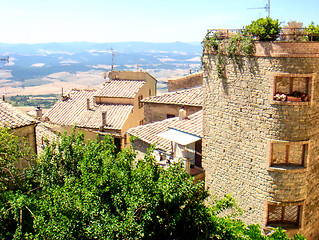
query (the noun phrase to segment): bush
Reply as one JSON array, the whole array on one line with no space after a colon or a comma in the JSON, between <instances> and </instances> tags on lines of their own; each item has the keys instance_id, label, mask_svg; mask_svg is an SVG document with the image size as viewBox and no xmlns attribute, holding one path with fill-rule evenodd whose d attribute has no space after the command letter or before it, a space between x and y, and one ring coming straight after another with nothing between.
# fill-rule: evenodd
<instances>
[{"instance_id":1,"label":"bush","mask_svg":"<svg viewBox=\"0 0 319 240\"><path fill-rule=\"evenodd\" d=\"M268 18L259 18L258 20L254 21L249 25L246 26L244 31L246 36L247 35L251 35L255 36L261 41L272 41L276 40L280 33L281 29L280 24L281 26L281 24L278 19L275 20L271 18L267 17Z\"/></svg>"},{"instance_id":2,"label":"bush","mask_svg":"<svg viewBox=\"0 0 319 240\"><path fill-rule=\"evenodd\" d=\"M311 22L311 23L306 29L308 35L308 39L311 41L319 41L319 24L315 25L314 22Z\"/></svg>"}]
</instances>

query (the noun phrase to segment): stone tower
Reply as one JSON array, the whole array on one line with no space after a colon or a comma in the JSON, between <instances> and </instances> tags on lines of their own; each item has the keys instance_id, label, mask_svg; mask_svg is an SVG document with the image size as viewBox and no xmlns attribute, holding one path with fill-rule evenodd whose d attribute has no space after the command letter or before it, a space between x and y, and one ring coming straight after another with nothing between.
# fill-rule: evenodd
<instances>
[{"instance_id":1,"label":"stone tower","mask_svg":"<svg viewBox=\"0 0 319 240\"><path fill-rule=\"evenodd\" d=\"M241 217L247 224L260 223L266 232L273 227L280 226L285 229L290 236L296 233L301 233L309 239L319 239L319 105L319 42L282 42L255 42L256 53L250 57L239 56L236 60L222 56L227 62L223 77L218 77L218 57L216 52L204 50L203 60L204 68L204 127L203 150L203 167L206 173L206 186L212 194L221 197L228 193L234 196L244 213Z\"/></svg>"}]
</instances>

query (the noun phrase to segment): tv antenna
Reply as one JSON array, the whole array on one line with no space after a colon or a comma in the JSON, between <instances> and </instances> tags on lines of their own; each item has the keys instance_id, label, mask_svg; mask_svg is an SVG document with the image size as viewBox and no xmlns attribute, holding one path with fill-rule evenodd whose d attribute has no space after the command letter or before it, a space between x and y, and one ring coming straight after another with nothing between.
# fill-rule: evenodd
<instances>
[{"instance_id":1,"label":"tv antenna","mask_svg":"<svg viewBox=\"0 0 319 240\"><path fill-rule=\"evenodd\" d=\"M116 55L120 55L119 54L115 52L115 51L112 47L108 50L111 50L112 54L112 60L111 71L113 71L114 67L115 57Z\"/></svg>"},{"instance_id":2,"label":"tv antenna","mask_svg":"<svg viewBox=\"0 0 319 240\"><path fill-rule=\"evenodd\" d=\"M268 13L268 17L270 17L270 0L268 0L268 4L265 5L265 7L255 8L248 8L249 10L256 9L265 9Z\"/></svg>"}]
</instances>

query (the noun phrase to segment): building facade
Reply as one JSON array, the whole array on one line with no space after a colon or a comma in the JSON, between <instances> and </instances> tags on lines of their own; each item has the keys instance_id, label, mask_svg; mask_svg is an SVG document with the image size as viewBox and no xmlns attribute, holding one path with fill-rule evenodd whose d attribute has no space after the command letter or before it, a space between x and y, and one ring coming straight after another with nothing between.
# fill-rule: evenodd
<instances>
[{"instance_id":1,"label":"building facade","mask_svg":"<svg viewBox=\"0 0 319 240\"><path fill-rule=\"evenodd\" d=\"M72 89L64 96L47 112L43 115L42 119L46 122L48 126L56 131L66 131L71 132L74 126L79 130L83 131L88 139L94 139L98 133L101 138L106 134L110 134L114 137L115 143L119 149L123 147L128 143L126 132L129 128L144 124L144 109L141 100L146 97L156 95L156 79L146 72L129 72L113 71L100 89Z\"/></svg>"},{"instance_id":2,"label":"building facade","mask_svg":"<svg viewBox=\"0 0 319 240\"><path fill-rule=\"evenodd\" d=\"M319 105L319 42L255 42L256 51L254 55L250 57L239 56L235 62L223 55L226 62L224 75L221 79L217 73L218 57L216 52L210 51L204 51L204 82L203 157L203 167L206 173L206 186L213 194L221 197L228 193L234 196L244 213L241 217L247 224L260 223L266 232L277 226L284 228L290 236L296 233L301 233L309 239L319 239L319 127L318 123Z\"/></svg>"},{"instance_id":3,"label":"building facade","mask_svg":"<svg viewBox=\"0 0 319 240\"><path fill-rule=\"evenodd\" d=\"M203 92L201 86L195 87L174 92L170 92L162 95L146 98L141 101L144 106L144 120L145 124L160 121L170 118L176 117L179 115L179 111L182 107L187 112L187 116L201 110L203 105L202 100Z\"/></svg>"}]
</instances>

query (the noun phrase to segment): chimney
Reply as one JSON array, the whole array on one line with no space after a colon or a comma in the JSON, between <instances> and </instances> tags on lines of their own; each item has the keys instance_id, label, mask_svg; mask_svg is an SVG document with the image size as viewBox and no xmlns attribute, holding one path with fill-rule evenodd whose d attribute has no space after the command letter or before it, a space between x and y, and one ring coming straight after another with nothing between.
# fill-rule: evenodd
<instances>
[{"instance_id":1,"label":"chimney","mask_svg":"<svg viewBox=\"0 0 319 240\"><path fill-rule=\"evenodd\" d=\"M191 75L192 73L192 69L190 67L189 72Z\"/></svg>"},{"instance_id":2,"label":"chimney","mask_svg":"<svg viewBox=\"0 0 319 240\"><path fill-rule=\"evenodd\" d=\"M107 111L103 110L102 113L102 126L103 128L106 124L106 117Z\"/></svg>"},{"instance_id":3,"label":"chimney","mask_svg":"<svg viewBox=\"0 0 319 240\"><path fill-rule=\"evenodd\" d=\"M87 110L90 110L90 100L91 99L87 98Z\"/></svg>"},{"instance_id":4,"label":"chimney","mask_svg":"<svg viewBox=\"0 0 319 240\"><path fill-rule=\"evenodd\" d=\"M186 117L186 110L182 107L179 111L179 119L180 121L185 119Z\"/></svg>"},{"instance_id":5,"label":"chimney","mask_svg":"<svg viewBox=\"0 0 319 240\"><path fill-rule=\"evenodd\" d=\"M36 111L36 118L41 120L42 116L42 108L39 106L37 106Z\"/></svg>"},{"instance_id":6,"label":"chimney","mask_svg":"<svg viewBox=\"0 0 319 240\"><path fill-rule=\"evenodd\" d=\"M2 99L5 103L6 99L6 95L4 94L2 94Z\"/></svg>"}]
</instances>

